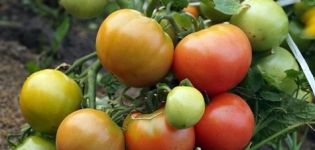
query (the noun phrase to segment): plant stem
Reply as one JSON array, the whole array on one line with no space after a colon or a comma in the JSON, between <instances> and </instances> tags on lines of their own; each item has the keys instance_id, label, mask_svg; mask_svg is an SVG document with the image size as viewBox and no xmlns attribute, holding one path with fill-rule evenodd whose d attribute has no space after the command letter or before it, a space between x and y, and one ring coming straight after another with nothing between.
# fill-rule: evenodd
<instances>
[{"instance_id":1,"label":"plant stem","mask_svg":"<svg viewBox=\"0 0 315 150\"><path fill-rule=\"evenodd\" d=\"M91 108L96 108L96 77L98 72L101 68L101 64L100 64L99 60L97 60L88 68L87 77L87 92L85 96L87 98L88 102L88 107Z\"/></svg>"},{"instance_id":2,"label":"plant stem","mask_svg":"<svg viewBox=\"0 0 315 150\"><path fill-rule=\"evenodd\" d=\"M300 123L292 125L276 133L264 140L256 144L251 148L249 149L254 150L256 150L260 148L262 146L274 139L281 135L285 134L286 132L290 132L289 131L301 126L307 124L314 124L315 122L309 122L305 123Z\"/></svg>"},{"instance_id":3,"label":"plant stem","mask_svg":"<svg viewBox=\"0 0 315 150\"><path fill-rule=\"evenodd\" d=\"M96 52L93 52L76 60L73 64L74 65L71 65L69 69L65 71L65 74L70 74L73 70L79 66L80 66L85 62L90 59L96 56Z\"/></svg>"}]
</instances>

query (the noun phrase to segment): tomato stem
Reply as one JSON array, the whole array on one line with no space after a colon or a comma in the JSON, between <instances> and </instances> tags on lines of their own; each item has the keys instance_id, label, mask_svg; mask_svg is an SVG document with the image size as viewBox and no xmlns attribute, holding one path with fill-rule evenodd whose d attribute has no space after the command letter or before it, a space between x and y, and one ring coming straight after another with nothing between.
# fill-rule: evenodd
<instances>
[{"instance_id":1,"label":"tomato stem","mask_svg":"<svg viewBox=\"0 0 315 150\"><path fill-rule=\"evenodd\" d=\"M259 148L267 143L280 136L283 135L288 132L303 125L310 124L315 124L315 122L305 122L307 123L303 122L305 123L300 123L294 124L276 133L269 137L264 140L263 140L257 144L256 144L251 148L249 149L254 150L259 149Z\"/></svg>"},{"instance_id":2,"label":"tomato stem","mask_svg":"<svg viewBox=\"0 0 315 150\"><path fill-rule=\"evenodd\" d=\"M87 103L89 108L96 108L96 78L97 74L101 68L101 65L99 60L98 59L88 68L87 77L87 92L84 97L87 99L88 103Z\"/></svg>"},{"instance_id":3,"label":"tomato stem","mask_svg":"<svg viewBox=\"0 0 315 150\"><path fill-rule=\"evenodd\" d=\"M70 68L65 71L65 74L69 75L67 74L69 74L75 69L79 67L88 60L90 60L90 59L95 57L96 56L96 52L93 52L76 60L70 67Z\"/></svg>"}]
</instances>

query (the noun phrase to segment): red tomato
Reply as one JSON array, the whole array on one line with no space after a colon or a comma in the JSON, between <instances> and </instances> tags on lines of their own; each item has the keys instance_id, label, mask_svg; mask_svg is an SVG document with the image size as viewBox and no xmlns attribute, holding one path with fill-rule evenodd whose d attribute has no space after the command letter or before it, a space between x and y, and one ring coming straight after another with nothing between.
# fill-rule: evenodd
<instances>
[{"instance_id":1,"label":"red tomato","mask_svg":"<svg viewBox=\"0 0 315 150\"><path fill-rule=\"evenodd\" d=\"M173 66L177 77L181 80L187 78L192 82L195 87L201 91L207 91L208 94L212 96L219 93L227 91L235 86L243 79L247 72L251 63L252 55L252 51L250 43L244 32L236 26L225 23L223 24L218 24L206 29L190 34L180 41L175 50Z\"/></svg>"},{"instance_id":2,"label":"red tomato","mask_svg":"<svg viewBox=\"0 0 315 150\"><path fill-rule=\"evenodd\" d=\"M204 150L240 150L244 148L249 142L252 136L254 128L254 117L252 112L250 108L246 102L240 97L234 94L228 93L223 93L213 98L209 105L207 106L204 114L202 118L199 122L195 127L196 137L198 147L199 146Z\"/></svg>"},{"instance_id":3,"label":"red tomato","mask_svg":"<svg viewBox=\"0 0 315 150\"><path fill-rule=\"evenodd\" d=\"M126 119L124 123L126 127L125 138L128 150L193 150L195 143L195 134L193 128L179 129L174 128L167 124L164 113L164 109L161 109L151 114L144 114L136 113L132 114Z\"/></svg>"}]
</instances>

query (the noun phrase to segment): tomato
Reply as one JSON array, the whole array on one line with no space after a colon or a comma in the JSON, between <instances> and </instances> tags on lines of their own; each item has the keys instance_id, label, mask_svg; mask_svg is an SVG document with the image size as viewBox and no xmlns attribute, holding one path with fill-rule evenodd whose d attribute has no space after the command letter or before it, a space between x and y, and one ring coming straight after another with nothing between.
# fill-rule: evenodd
<instances>
[{"instance_id":1,"label":"tomato","mask_svg":"<svg viewBox=\"0 0 315 150\"><path fill-rule=\"evenodd\" d=\"M287 91L288 93L292 93L297 87L297 86L294 81L288 81L293 79L288 79L284 80L287 76L285 71L286 71L291 69L299 71L299 67L293 55L287 50L283 48L279 47L275 48L273 48L270 55L258 59L256 64L255 64L264 77L266 78L268 83L278 88L283 91Z\"/></svg>"},{"instance_id":2,"label":"tomato","mask_svg":"<svg viewBox=\"0 0 315 150\"><path fill-rule=\"evenodd\" d=\"M206 108L205 112L202 118L199 122L195 127L196 138L197 142L197 146L200 146L202 150L240 150L244 148L249 142L252 136L254 129L254 116L250 108L246 102L240 97L234 94L230 93L223 93L213 98Z\"/></svg>"},{"instance_id":3,"label":"tomato","mask_svg":"<svg viewBox=\"0 0 315 150\"><path fill-rule=\"evenodd\" d=\"M178 129L174 128L167 124L165 118L164 109L160 109L150 114L146 114L134 113L129 116L129 118L126 118L125 123L124 123L126 127L125 136L127 147L128 150L191 150L194 148L195 140L194 128Z\"/></svg>"},{"instance_id":4,"label":"tomato","mask_svg":"<svg viewBox=\"0 0 315 150\"><path fill-rule=\"evenodd\" d=\"M201 0L200 6L200 10L201 14L205 16L206 18L211 19L211 21L215 23L227 21L230 19L230 15L227 15L219 11L214 8L215 6L214 2L212 1L214 0L208 0L208 2L206 3L202 1Z\"/></svg>"},{"instance_id":5,"label":"tomato","mask_svg":"<svg viewBox=\"0 0 315 150\"><path fill-rule=\"evenodd\" d=\"M22 144L18 146L15 150L54 150L56 149L54 144L53 142L46 139L42 137L34 135L34 136L27 137L23 142Z\"/></svg>"},{"instance_id":6,"label":"tomato","mask_svg":"<svg viewBox=\"0 0 315 150\"><path fill-rule=\"evenodd\" d=\"M286 37L288 33L288 18L286 14L282 8L276 2L272 0L246 0L241 4L250 6L242 10L239 14L233 15L231 19L231 23L236 25L240 27L247 35L251 42L254 51L260 51L269 50L274 47L279 46Z\"/></svg>"},{"instance_id":7,"label":"tomato","mask_svg":"<svg viewBox=\"0 0 315 150\"><path fill-rule=\"evenodd\" d=\"M92 109L82 109L72 113L63 120L58 129L56 137L56 145L58 150L101 150L105 149L114 150L125 150L123 133L117 124L114 123L108 115L104 112L98 110Z\"/></svg>"},{"instance_id":8,"label":"tomato","mask_svg":"<svg viewBox=\"0 0 315 150\"><path fill-rule=\"evenodd\" d=\"M189 5L190 6L188 6L182 10L185 10L183 11L189 13L190 14L196 18L198 18L199 14L199 11L197 7Z\"/></svg>"},{"instance_id":9,"label":"tomato","mask_svg":"<svg viewBox=\"0 0 315 150\"><path fill-rule=\"evenodd\" d=\"M174 88L173 88L167 96L167 98L165 108L165 114L167 122L172 126L176 128L188 128L194 126L201 118L204 112L205 106L205 104L203 96L198 90L192 87L184 86L178 86Z\"/></svg>"},{"instance_id":10,"label":"tomato","mask_svg":"<svg viewBox=\"0 0 315 150\"><path fill-rule=\"evenodd\" d=\"M66 11L70 13L72 15L79 18L90 18L98 16L103 12L105 7L107 3L107 0L60 0L60 5L64 7Z\"/></svg>"},{"instance_id":11,"label":"tomato","mask_svg":"<svg viewBox=\"0 0 315 150\"><path fill-rule=\"evenodd\" d=\"M24 116L30 125L36 130L41 132L50 133L55 133L60 123L67 115L76 110L80 108L81 101L83 98L82 93L80 88L75 81L70 78L63 73L57 70L50 69L46 69L34 73L26 79L22 87L20 94L20 108Z\"/></svg>"},{"instance_id":12,"label":"tomato","mask_svg":"<svg viewBox=\"0 0 315 150\"><path fill-rule=\"evenodd\" d=\"M173 66L176 76L181 80L187 78L192 82L195 87L201 91L205 91L210 95L214 95L229 90L235 86L243 79L247 72L251 63L252 53L250 43L244 32L234 25L224 23L215 25L208 28L191 34L182 39L176 47L174 55L174 62Z\"/></svg>"},{"instance_id":13,"label":"tomato","mask_svg":"<svg viewBox=\"0 0 315 150\"><path fill-rule=\"evenodd\" d=\"M97 34L96 44L97 54L103 66L118 77L125 84L138 87L153 85L164 77L168 72L171 66L174 48L171 38L166 34L158 23L154 20L146 17L134 10L128 9L122 9L113 13L106 18L101 25Z\"/></svg>"}]
</instances>

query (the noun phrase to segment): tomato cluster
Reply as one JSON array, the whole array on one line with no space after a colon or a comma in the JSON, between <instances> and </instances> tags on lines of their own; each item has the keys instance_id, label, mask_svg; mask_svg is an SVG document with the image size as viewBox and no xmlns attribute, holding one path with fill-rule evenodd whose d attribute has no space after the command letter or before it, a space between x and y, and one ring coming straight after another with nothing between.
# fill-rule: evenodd
<instances>
[{"instance_id":1,"label":"tomato cluster","mask_svg":"<svg viewBox=\"0 0 315 150\"><path fill-rule=\"evenodd\" d=\"M220 149L235 150L244 149L249 143L253 135L255 124L254 114L245 99L231 92L245 77L251 65L257 68L266 77L267 83L288 93L293 92L297 86L293 83L288 89L288 83L294 82L287 79L285 71L292 69L299 70L297 63L292 55L285 49L279 46L288 33L288 19L283 9L272 0L246 0L241 4L245 6L239 13L232 15L227 15L215 9L212 1L200 3L200 9L192 6L183 10L187 13L191 13L192 19L200 17L196 11L200 10L202 17L212 19L214 25L182 36L172 31L173 35L168 35L159 23L163 24L161 19L152 19L133 9L120 9L107 16L100 26L96 38L96 54L102 66L122 83L132 87L153 87L164 79L170 72L174 74L175 86L171 86L166 97L162 101L161 107L150 113L142 113L132 108L128 116L124 118L123 126L119 127L106 112L94 109L79 108L83 99L82 92L76 82L58 70L44 70L31 75L25 82L20 93L20 104L22 112L33 129L40 132L51 134L56 134L56 149L61 150L74 150L103 149L120 150L124 149L137 150L191 150L198 146L204 150ZM76 13L78 6L70 6L70 1L62 0L61 2L70 13ZM271 54L259 56L252 62L254 52L267 51ZM191 82L191 86L179 85L178 81L187 79ZM92 14L79 13L78 17L94 16L94 10ZM172 40L170 36L178 38L178 41ZM273 78L277 82L267 80ZM98 2L100 8L102 3ZM171 25L173 20L169 20Z\"/></svg>"}]
</instances>

